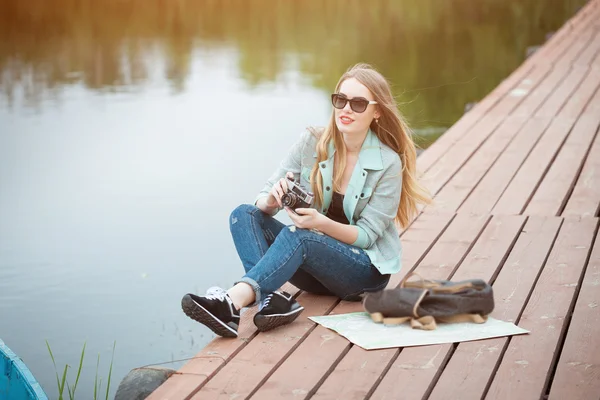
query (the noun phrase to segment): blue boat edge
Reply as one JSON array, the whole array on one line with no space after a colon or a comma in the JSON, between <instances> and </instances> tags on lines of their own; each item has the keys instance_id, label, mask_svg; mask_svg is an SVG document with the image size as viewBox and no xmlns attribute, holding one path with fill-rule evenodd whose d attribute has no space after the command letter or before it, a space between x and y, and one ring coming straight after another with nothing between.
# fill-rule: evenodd
<instances>
[{"instance_id":1,"label":"blue boat edge","mask_svg":"<svg viewBox=\"0 0 600 400\"><path fill-rule=\"evenodd\" d=\"M0 399L5 393L15 397L9 397L10 400L49 400L42 388L24 362L0 339ZM18 385L13 385L13 380L18 380ZM15 392L9 392L13 388Z\"/></svg>"}]
</instances>

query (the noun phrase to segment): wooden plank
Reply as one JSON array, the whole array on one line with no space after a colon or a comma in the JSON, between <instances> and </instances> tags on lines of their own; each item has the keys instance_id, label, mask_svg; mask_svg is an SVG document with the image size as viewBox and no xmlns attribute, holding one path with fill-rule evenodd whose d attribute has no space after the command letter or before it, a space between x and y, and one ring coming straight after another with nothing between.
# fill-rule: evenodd
<instances>
[{"instance_id":1,"label":"wooden plank","mask_svg":"<svg viewBox=\"0 0 600 400\"><path fill-rule=\"evenodd\" d=\"M579 176L572 194L570 196L566 206L561 215L564 216L597 216L600 203L600 136L597 132L594 142L585 162L584 166Z\"/></svg>"},{"instance_id":2,"label":"wooden plank","mask_svg":"<svg viewBox=\"0 0 600 400\"><path fill-rule=\"evenodd\" d=\"M322 378L324 373L336 364L337 359L343 356L351 347L351 343L328 329L318 325L302 344L300 348L291 354L288 358L268 379L258 390L252 398L257 399L286 399L305 398L309 392ZM293 367L300 363L304 365L300 370ZM297 376L291 375L294 373L300 374Z\"/></svg>"},{"instance_id":3,"label":"wooden plank","mask_svg":"<svg viewBox=\"0 0 600 400\"><path fill-rule=\"evenodd\" d=\"M473 181L478 182L498 156L498 153L503 153L507 140L512 140L516 131L506 128L506 123L510 124L510 119L519 117L510 117L486 142L440 192L436 197L436 206L446 211L454 211L465 198L473 187ZM537 109L542 101L546 100L536 115L553 117L581 82L586 73L585 69L575 69L564 79L562 70L547 76L543 81L526 100L517 107L513 114L527 118ZM493 199L494 204L506 184L502 186L497 184L496 179L510 179L514 174L514 168L521 164L512 164L502 166L501 174L497 168L493 183L488 183L487 189L499 195ZM529 139L527 129L517 136ZM546 95L552 92L552 88L560 82L559 86L547 100ZM487 212L492 208L488 199L487 207L482 212ZM534 129L534 137L542 131ZM513 169L513 173L507 173L505 168ZM522 148L518 148L518 153L523 154ZM484 205L477 202L477 208Z\"/></svg>"},{"instance_id":4,"label":"wooden plank","mask_svg":"<svg viewBox=\"0 0 600 400\"><path fill-rule=\"evenodd\" d=\"M460 141L461 145L457 146L440 158L436 164L424 174L423 180L430 192L434 195L437 193L463 164L484 140L493 132L503 119L503 117L487 114L483 119L478 122L473 130L477 132L477 135L465 136L473 141Z\"/></svg>"},{"instance_id":5,"label":"wooden plank","mask_svg":"<svg viewBox=\"0 0 600 400\"><path fill-rule=\"evenodd\" d=\"M569 194L575 183L580 170L600 124L600 112L594 107L589 107L594 104L600 104L600 90L579 119L544 178L526 208L525 213L531 215L559 215L567 201Z\"/></svg>"},{"instance_id":6,"label":"wooden plank","mask_svg":"<svg viewBox=\"0 0 600 400\"><path fill-rule=\"evenodd\" d=\"M542 137L531 152L529 156L521 166L491 211L492 214L497 215L507 214L510 215L521 214L538 184L572 127L576 120L575 118L567 118L557 117L553 121Z\"/></svg>"},{"instance_id":7,"label":"wooden plank","mask_svg":"<svg viewBox=\"0 0 600 400\"><path fill-rule=\"evenodd\" d=\"M270 398L293 398L297 396L305 397L305 393L312 393L314 389L345 353L351 345L345 338L319 326L308 337L282 364L252 396L257 399ZM409 271L424 256L445 229L450 222L452 217L448 216L434 216L422 214L403 236L403 271ZM362 310L362 305L358 303L341 302L331 313L344 313ZM398 283L404 273L392 275L389 286Z\"/></svg>"},{"instance_id":8,"label":"wooden plank","mask_svg":"<svg viewBox=\"0 0 600 400\"><path fill-rule=\"evenodd\" d=\"M594 59L591 64L592 69L599 69L600 67L600 52L599 52Z\"/></svg>"},{"instance_id":9,"label":"wooden plank","mask_svg":"<svg viewBox=\"0 0 600 400\"><path fill-rule=\"evenodd\" d=\"M455 270L463 261L489 221L490 216L457 215L452 222L436 242L435 244L414 270L415 272L428 279L446 279L453 274Z\"/></svg>"},{"instance_id":10,"label":"wooden plank","mask_svg":"<svg viewBox=\"0 0 600 400\"><path fill-rule=\"evenodd\" d=\"M561 28L558 33L564 32L565 36L556 46L552 46L549 51L543 54L543 57L532 57L536 63L555 63L560 61L560 56L564 54L581 33L590 27L597 19L598 8L597 5L597 0L593 2L590 2L571 19L566 22Z\"/></svg>"},{"instance_id":11,"label":"wooden plank","mask_svg":"<svg viewBox=\"0 0 600 400\"><path fill-rule=\"evenodd\" d=\"M545 102L544 106L535 112L535 116L548 116L552 117L558 114L558 111L564 103L565 99L569 99L575 89L584 77L589 68L588 64L581 66L573 67L567 79L563 81L560 86L553 95L553 100ZM522 113L529 116L529 115L533 114L533 109L521 105L516 112ZM568 65L558 65L553 67L553 74L558 73L560 76L560 71L569 69ZM536 93L531 97L538 96L545 96L549 93L544 93L551 87L540 85L544 90ZM574 59L579 62L581 58L587 55L583 54ZM579 115L583 106L575 110L577 115ZM568 106L572 106L577 104L569 100ZM562 111L560 115L565 115ZM530 101L529 99L525 101Z\"/></svg>"},{"instance_id":12,"label":"wooden plank","mask_svg":"<svg viewBox=\"0 0 600 400\"><path fill-rule=\"evenodd\" d=\"M543 102L532 100L536 96L546 98L545 93L541 96L534 94L518 107L513 114L517 115L545 117L553 117L557 115L566 116L578 116L590 99L598 82L597 77L595 73L590 72L589 66L571 68L566 78L561 79L560 83L556 89L552 91L550 97L545 101L541 107L537 107ZM553 72L547 79L553 83L559 83L554 81L556 76L560 77L562 74L559 73L555 76ZM551 87L551 85L539 85L543 92L547 92ZM591 90L586 86L589 84L593 86ZM554 71L561 71L561 69L555 69ZM530 107L528 102L532 102ZM585 84L581 83L585 80Z\"/></svg>"},{"instance_id":13,"label":"wooden plank","mask_svg":"<svg viewBox=\"0 0 600 400\"><path fill-rule=\"evenodd\" d=\"M528 398L540 398L545 394L550 372L563 331L564 325L573 301L577 284L580 280L584 266L590 250L598 221L594 218L565 219L548 260L537 282L518 325L528 330L532 334L511 337L510 342L485 399Z\"/></svg>"},{"instance_id":14,"label":"wooden plank","mask_svg":"<svg viewBox=\"0 0 600 400\"><path fill-rule=\"evenodd\" d=\"M417 265L440 239L455 217L455 214L426 214L422 213L411 227L401 238L403 251L402 252L402 262L403 266L400 272L392 275L388 283L387 288L393 288L398 286L406 274L414 270Z\"/></svg>"},{"instance_id":15,"label":"wooden plank","mask_svg":"<svg viewBox=\"0 0 600 400\"><path fill-rule=\"evenodd\" d=\"M426 173L424 180L432 194L436 194L468 160L497 128L509 114L513 113L516 106L520 110L532 110L529 112L523 112L519 114L528 117L548 95L540 95L536 93L551 93L553 89L564 77L567 71L554 72L547 77L548 67L540 67L535 69L511 91L468 132L459 140L453 148L440 158Z\"/></svg>"},{"instance_id":16,"label":"wooden plank","mask_svg":"<svg viewBox=\"0 0 600 400\"><path fill-rule=\"evenodd\" d=\"M590 69L589 73L584 82L571 96L568 101L558 114L560 117L573 118L579 117L590 101L595 92L597 91L600 86L600 70Z\"/></svg>"},{"instance_id":17,"label":"wooden plank","mask_svg":"<svg viewBox=\"0 0 600 400\"><path fill-rule=\"evenodd\" d=\"M186 399L196 392L240 351L249 342L256 336L257 332L252 320L257 310L257 306L248 309L243 313L238 331L238 339L216 338L210 342L191 360L187 363L148 397L148 400ZM295 295L300 291L291 284L285 284L281 289Z\"/></svg>"},{"instance_id":18,"label":"wooden plank","mask_svg":"<svg viewBox=\"0 0 600 400\"><path fill-rule=\"evenodd\" d=\"M487 174L475 188L463 205L459 208L460 212L486 213L490 211L505 189L521 164L539 138L556 111L568 100L564 107L560 111L559 115L577 117L589 101L600 81L600 75L596 72L590 72L584 84L580 85L573 93L572 88L580 83L582 76L580 69L571 74L550 97L538 111L538 115L548 115L541 118L532 117L526 126L510 144ZM537 96L538 105L527 98L528 104L522 103L513 114L519 114L528 115L538 106L541 96Z\"/></svg>"},{"instance_id":19,"label":"wooden plank","mask_svg":"<svg viewBox=\"0 0 600 400\"><path fill-rule=\"evenodd\" d=\"M451 354L453 347L451 343L438 345L404 348L389 369L374 392L371 399L417 399L426 398L432 387L432 383L443 369L445 362ZM526 217L520 216L493 217L482 234L455 273L443 277L457 281L465 279L479 278L492 281L498 268L502 266L523 226ZM433 279L442 277L431 274ZM425 277L430 278L429 273Z\"/></svg>"},{"instance_id":20,"label":"wooden plank","mask_svg":"<svg viewBox=\"0 0 600 400\"><path fill-rule=\"evenodd\" d=\"M595 35L595 36L588 45L587 47L578 58L578 59L574 61L573 65L578 66L585 66L589 67L593 62L594 58L599 54L600 50L600 32L597 25Z\"/></svg>"},{"instance_id":21,"label":"wooden plank","mask_svg":"<svg viewBox=\"0 0 600 400\"><path fill-rule=\"evenodd\" d=\"M502 153L498 159L460 207L457 213L486 214L490 212L530 152L549 125L552 118L545 117L541 118L532 117L516 137Z\"/></svg>"},{"instance_id":22,"label":"wooden plank","mask_svg":"<svg viewBox=\"0 0 600 400\"><path fill-rule=\"evenodd\" d=\"M567 76L556 89L547 101L535 112L534 116L543 117L552 117L556 116L561 108L580 85L583 80L588 74L588 67L573 67Z\"/></svg>"},{"instance_id":23,"label":"wooden plank","mask_svg":"<svg viewBox=\"0 0 600 400\"><path fill-rule=\"evenodd\" d=\"M483 99L475 105L475 107L465 114L440 137L432 144L419 156L417 161L419 170L423 173L427 171L441 157L449 151L453 145L457 143L485 114L489 110L493 107L511 90L515 89L522 84L522 79L531 72L532 67L525 67L521 66L505 79L489 94Z\"/></svg>"},{"instance_id":24,"label":"wooden plank","mask_svg":"<svg viewBox=\"0 0 600 400\"><path fill-rule=\"evenodd\" d=\"M590 106L589 102L600 84L600 76L599 71L591 71L586 80L572 96L562 109L533 149L497 202L491 212L495 214L518 214L522 211L572 127L578 117L586 107ZM499 170L495 175L500 175Z\"/></svg>"},{"instance_id":25,"label":"wooden plank","mask_svg":"<svg viewBox=\"0 0 600 400\"><path fill-rule=\"evenodd\" d=\"M506 93L506 96L491 110L486 113L500 116L504 118L509 115L515 113L515 109L521 109L523 103L527 101L531 93L535 92L541 88L548 86L552 88L556 86L560 80L560 77L552 78L552 71L548 66L536 66L514 89Z\"/></svg>"},{"instance_id":26,"label":"wooden plank","mask_svg":"<svg viewBox=\"0 0 600 400\"><path fill-rule=\"evenodd\" d=\"M564 80L569 75L570 69L568 68L561 68L559 69L554 69L546 70L547 75L539 85L534 87L530 88L528 92L524 94L526 96L523 101L511 114L517 116L531 117L546 100ZM542 68L549 68L549 66L545 66Z\"/></svg>"},{"instance_id":27,"label":"wooden plank","mask_svg":"<svg viewBox=\"0 0 600 400\"><path fill-rule=\"evenodd\" d=\"M521 231L527 219L522 216L494 216L489 223L474 247L469 253L465 261L461 264L456 272L451 277L452 280L457 281L476 278L483 279L489 282L493 282L501 267L505 262Z\"/></svg>"},{"instance_id":28,"label":"wooden plank","mask_svg":"<svg viewBox=\"0 0 600 400\"><path fill-rule=\"evenodd\" d=\"M559 55L563 53L570 43L569 39L583 26L584 27L588 24L590 20L593 21L594 14L597 10L597 1L590 1L584 6L578 12L564 23L541 48L537 51L533 57L529 57L524 64L534 65L542 60L554 61Z\"/></svg>"},{"instance_id":29,"label":"wooden plank","mask_svg":"<svg viewBox=\"0 0 600 400\"><path fill-rule=\"evenodd\" d=\"M297 320L284 328L260 333L217 373L191 398L196 399L215 399L246 398L264 378L269 376L294 348L302 342L315 327L315 323L307 318L309 316L324 315L337 304L338 299L330 296L320 296L304 292L297 299L306 309Z\"/></svg>"},{"instance_id":30,"label":"wooden plank","mask_svg":"<svg viewBox=\"0 0 600 400\"><path fill-rule=\"evenodd\" d=\"M560 357L550 392L550 399L590 399L596 397L600 394L600 352L598 346L593 346L593 342L597 344L600 336L600 293L598 289L600 282L600 236L597 235L590 259L587 266L565 342Z\"/></svg>"},{"instance_id":31,"label":"wooden plank","mask_svg":"<svg viewBox=\"0 0 600 400\"><path fill-rule=\"evenodd\" d=\"M473 109L465 114L433 143L421 153L417 159L417 166L420 173L424 173L441 157L448 152L451 147L467 132L471 129L474 124L482 118L485 113L485 110L480 111Z\"/></svg>"},{"instance_id":32,"label":"wooden plank","mask_svg":"<svg viewBox=\"0 0 600 400\"><path fill-rule=\"evenodd\" d=\"M539 273L542 268L551 249L563 218L555 217L530 217L527 222L499 275L493 284L495 303L495 308L491 317L506 321L517 322ZM436 385L429 399L480 399L482 396L508 341L508 337L493 339L459 343Z\"/></svg>"},{"instance_id":33,"label":"wooden plank","mask_svg":"<svg viewBox=\"0 0 600 400\"><path fill-rule=\"evenodd\" d=\"M363 399L377 382L386 367L398 353L399 349L387 349L367 351L357 346L353 346L318 389L312 398L320 398ZM432 249L418 266L416 270L420 275L429 279L443 279L450 275L454 269L464 257L482 231L489 217L457 216Z\"/></svg>"},{"instance_id":34,"label":"wooden plank","mask_svg":"<svg viewBox=\"0 0 600 400\"><path fill-rule=\"evenodd\" d=\"M397 349L391 349L367 351L357 346L352 346L348 353L328 376L324 384L320 386L312 398L315 399L333 399L356 400L364 399L367 395L371 388L380 377L386 367L397 353Z\"/></svg>"},{"instance_id":35,"label":"wooden plank","mask_svg":"<svg viewBox=\"0 0 600 400\"><path fill-rule=\"evenodd\" d=\"M573 40L569 47L560 59L555 65L555 67L569 66L574 63L578 56L582 54L594 38L596 32L595 25L595 20L584 27L578 35L573 35Z\"/></svg>"},{"instance_id":36,"label":"wooden plank","mask_svg":"<svg viewBox=\"0 0 600 400\"><path fill-rule=\"evenodd\" d=\"M435 204L425 209L425 213L431 209L440 210L443 212L455 212L469 195L473 189L483 177L503 151L521 129L525 123L527 117L521 116L510 116L500 125L494 133L450 180L439 192L435 198Z\"/></svg>"}]
</instances>

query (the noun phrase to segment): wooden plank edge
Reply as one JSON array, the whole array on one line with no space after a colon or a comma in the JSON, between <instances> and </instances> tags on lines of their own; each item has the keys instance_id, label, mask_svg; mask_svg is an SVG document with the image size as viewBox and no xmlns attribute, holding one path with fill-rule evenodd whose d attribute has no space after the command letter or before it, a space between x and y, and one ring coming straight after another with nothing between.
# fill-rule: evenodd
<instances>
[{"instance_id":1,"label":"wooden plank edge","mask_svg":"<svg viewBox=\"0 0 600 400\"><path fill-rule=\"evenodd\" d=\"M559 361L561 357L564 346L573 317L574 310L581 291L582 286L591 257L594 250L594 244L598 238L599 220L596 218L596 225L587 256L579 278L575 292L568 309L563 327L559 336L555 351L553 356L545 385L544 384L543 396L547 397L550 393L553 380L557 370Z\"/></svg>"}]
</instances>

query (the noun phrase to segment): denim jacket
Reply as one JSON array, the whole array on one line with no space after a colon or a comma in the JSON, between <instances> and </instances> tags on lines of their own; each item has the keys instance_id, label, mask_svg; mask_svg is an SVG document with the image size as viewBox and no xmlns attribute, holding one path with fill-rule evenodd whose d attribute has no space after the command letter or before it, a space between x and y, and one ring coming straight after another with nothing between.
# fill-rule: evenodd
<instances>
[{"instance_id":1,"label":"denim jacket","mask_svg":"<svg viewBox=\"0 0 600 400\"><path fill-rule=\"evenodd\" d=\"M358 227L358 237L352 245L364 249L374 266L383 274L397 273L401 267L401 254L402 250L398 231L394 220L399 206L402 183L402 164L400 158L396 152L381 142L370 129L361 149L344 197L343 206L344 212L350 224ZM293 173L296 180L300 177L300 184L306 188L310 188L310 173L317 160L316 145L319 138L307 130L293 146L286 157L282 160L278 169L274 172L256 198L255 203L259 198L267 196L274 184L289 171ZM319 168L322 177L324 198L323 205L318 211L325 215L332 200L333 187L334 147L331 141L328 146L328 159L320 163Z\"/></svg>"}]
</instances>

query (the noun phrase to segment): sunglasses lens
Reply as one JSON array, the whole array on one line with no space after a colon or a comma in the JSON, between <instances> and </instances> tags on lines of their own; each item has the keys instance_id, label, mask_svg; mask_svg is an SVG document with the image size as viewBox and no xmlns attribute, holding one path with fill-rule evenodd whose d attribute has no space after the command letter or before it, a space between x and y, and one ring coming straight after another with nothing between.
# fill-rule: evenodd
<instances>
[{"instance_id":1,"label":"sunglasses lens","mask_svg":"<svg viewBox=\"0 0 600 400\"><path fill-rule=\"evenodd\" d=\"M332 94L332 103L335 108L342 109L344 108L347 102L347 98L344 97L338 94Z\"/></svg>"},{"instance_id":2,"label":"sunglasses lens","mask_svg":"<svg viewBox=\"0 0 600 400\"><path fill-rule=\"evenodd\" d=\"M369 104L369 101L363 98L352 99L350 100L345 96L337 93L331 95L332 103L335 108L339 109L343 109L349 101L351 109L355 112L360 113L365 111Z\"/></svg>"},{"instance_id":3,"label":"sunglasses lens","mask_svg":"<svg viewBox=\"0 0 600 400\"><path fill-rule=\"evenodd\" d=\"M352 99L354 100L350 100L350 105L353 111L360 113L364 112L369 104L367 100L361 99Z\"/></svg>"}]
</instances>

